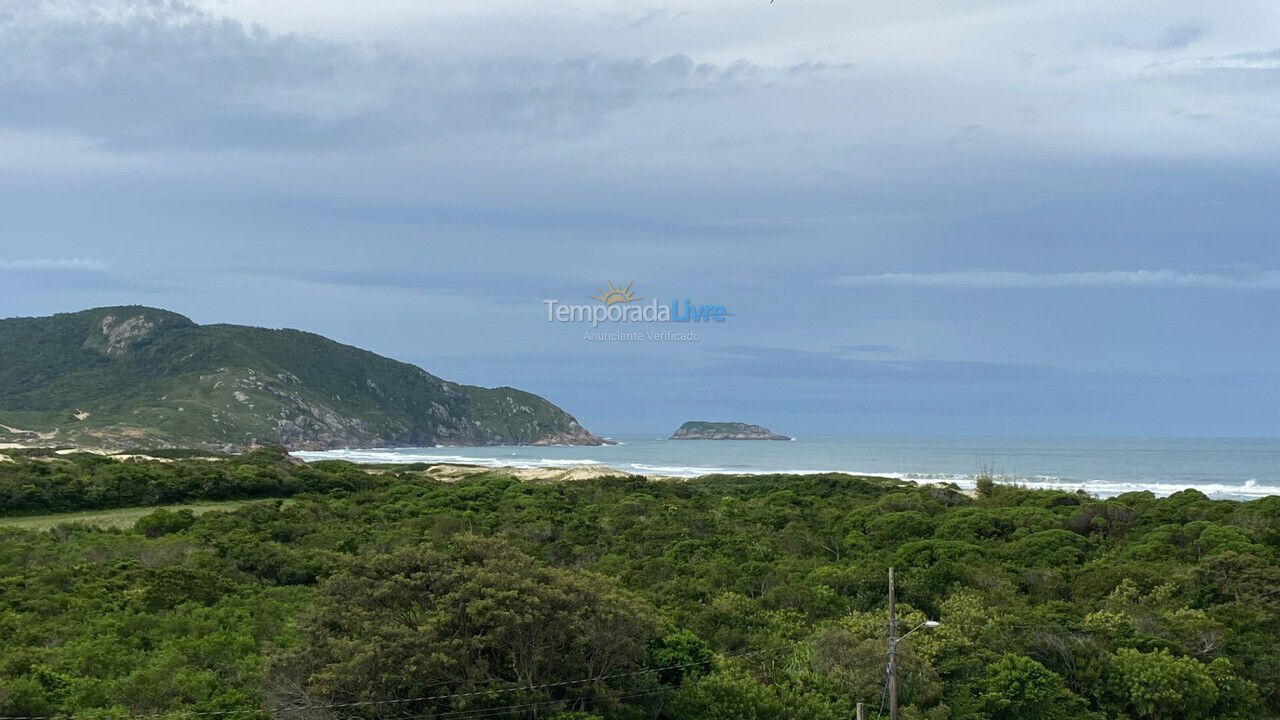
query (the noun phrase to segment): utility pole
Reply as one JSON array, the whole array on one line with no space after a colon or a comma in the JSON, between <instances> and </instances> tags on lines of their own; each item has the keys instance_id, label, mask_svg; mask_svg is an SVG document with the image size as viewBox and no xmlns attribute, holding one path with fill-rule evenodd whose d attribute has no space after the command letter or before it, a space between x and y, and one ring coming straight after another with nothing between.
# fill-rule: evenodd
<instances>
[{"instance_id":1,"label":"utility pole","mask_svg":"<svg viewBox=\"0 0 1280 720\"><path fill-rule=\"evenodd\" d=\"M899 720L898 699L898 680L897 649L898 643L920 629L931 630L941 626L940 622L927 619L921 622L903 635L899 635L899 621L896 615L896 600L894 580L894 570L891 566L888 571L888 612L889 636L886 693L890 712L889 720Z\"/></svg>"},{"instance_id":2,"label":"utility pole","mask_svg":"<svg viewBox=\"0 0 1280 720\"><path fill-rule=\"evenodd\" d=\"M856 702L856 720L865 720L864 711L864 703L860 702Z\"/></svg>"},{"instance_id":3,"label":"utility pole","mask_svg":"<svg viewBox=\"0 0 1280 720\"><path fill-rule=\"evenodd\" d=\"M898 639L898 623L895 608L894 570L890 566L889 571L888 617L889 625L888 669L888 699L890 720L899 720L898 701L898 684L896 658L896 650Z\"/></svg>"}]
</instances>

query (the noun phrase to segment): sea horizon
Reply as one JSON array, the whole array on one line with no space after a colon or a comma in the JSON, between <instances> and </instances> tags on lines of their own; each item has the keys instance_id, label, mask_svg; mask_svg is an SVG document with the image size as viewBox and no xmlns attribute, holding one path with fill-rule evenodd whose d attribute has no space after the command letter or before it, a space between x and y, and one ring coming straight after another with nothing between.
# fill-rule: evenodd
<instances>
[{"instance_id":1,"label":"sea horizon","mask_svg":"<svg viewBox=\"0 0 1280 720\"><path fill-rule=\"evenodd\" d=\"M832 472L895 478L920 482L944 482L971 489L980 475L988 472L998 481L1035 488L1079 490L1103 497L1144 490L1163 497L1185 489L1196 489L1213 498L1245 500L1280 494L1280 438L1237 438L930 435L828 436L798 437L791 441L673 440L640 434L610 436L619 444L602 446L442 446L298 451L292 454L305 460L332 459L386 463L441 462L520 468L599 465L640 475L686 477L714 474L809 474Z\"/></svg>"}]
</instances>

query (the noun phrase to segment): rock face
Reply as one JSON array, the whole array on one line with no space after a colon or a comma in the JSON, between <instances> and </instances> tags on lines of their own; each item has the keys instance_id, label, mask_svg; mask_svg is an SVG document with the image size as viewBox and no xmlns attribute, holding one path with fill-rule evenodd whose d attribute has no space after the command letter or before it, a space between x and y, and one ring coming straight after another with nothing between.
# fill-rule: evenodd
<instances>
[{"instance_id":1,"label":"rock face","mask_svg":"<svg viewBox=\"0 0 1280 720\"><path fill-rule=\"evenodd\" d=\"M541 397L509 387L487 388L450 383L419 368L307 332L228 325L199 325L174 312L138 306L95 309L46 317L0 319L0 442L65 444L116 449L178 447L225 449L277 443L295 449L437 445L605 444L567 413Z\"/></svg>"},{"instance_id":2,"label":"rock face","mask_svg":"<svg viewBox=\"0 0 1280 720\"><path fill-rule=\"evenodd\" d=\"M792 440L787 436L776 434L764 426L735 422L720 422L688 421L681 425L669 439L676 440L686 440L691 439L704 440Z\"/></svg>"}]
</instances>

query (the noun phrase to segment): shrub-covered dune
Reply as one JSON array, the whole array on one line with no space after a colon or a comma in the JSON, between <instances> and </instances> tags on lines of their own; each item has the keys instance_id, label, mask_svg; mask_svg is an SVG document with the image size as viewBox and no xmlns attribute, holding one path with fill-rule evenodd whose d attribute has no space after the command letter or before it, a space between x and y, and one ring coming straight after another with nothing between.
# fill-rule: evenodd
<instances>
[{"instance_id":1,"label":"shrub-covered dune","mask_svg":"<svg viewBox=\"0 0 1280 720\"><path fill-rule=\"evenodd\" d=\"M845 475L708 477L687 481L611 477L570 482L522 482L495 470L439 482L418 466L373 468L332 461L299 466L277 451L239 457L122 462L80 455L0 462L0 501L8 514L207 499L291 497L290 503L254 502L229 512L154 511L126 530L67 524L42 532L0 528L0 715L122 715L187 711L242 711L232 717L459 717L713 720L851 717L857 700L876 708L882 696L887 568L896 567L904 626L936 618L942 627L916 632L901 645L901 684L905 718L1179 720L1276 717L1280 706L1280 498L1218 502L1191 490L1161 500L1142 492L1109 499L998 486L974 498L951 489Z\"/></svg>"}]
</instances>

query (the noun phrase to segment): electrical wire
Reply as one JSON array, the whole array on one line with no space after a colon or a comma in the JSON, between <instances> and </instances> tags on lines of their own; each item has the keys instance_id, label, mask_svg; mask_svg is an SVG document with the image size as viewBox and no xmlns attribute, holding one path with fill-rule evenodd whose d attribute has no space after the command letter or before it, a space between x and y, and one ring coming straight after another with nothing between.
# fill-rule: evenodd
<instances>
[{"instance_id":1,"label":"electrical wire","mask_svg":"<svg viewBox=\"0 0 1280 720\"><path fill-rule=\"evenodd\" d=\"M735 660L780 651L798 646L804 641L793 641L779 646L662 667L645 669L535 685L498 688L457 693L390 699L383 699L269 708L266 713L289 713L324 709L331 710L360 707L398 705L410 703L460 699L513 692L526 692L626 677L632 677L707 664L721 660ZM154 713L115 715L112 720L152 718L197 718L224 717L238 714L263 712L262 708L204 711L170 711ZM87 716L70 714L54 715L0 716L0 720L87 720Z\"/></svg>"},{"instance_id":2,"label":"electrical wire","mask_svg":"<svg viewBox=\"0 0 1280 720\"><path fill-rule=\"evenodd\" d=\"M412 715L396 718L396 720L422 720L428 718L438 718L452 720L459 720L497 715L516 710L563 704L566 700L560 699L528 703L524 703L492 708L479 708L472 710L446 711L441 713ZM614 697L606 698L611 701L627 700L658 695L671 692L678 686L645 691L630 693ZM587 703L598 702L603 699L587 699L583 701Z\"/></svg>"},{"instance_id":3,"label":"electrical wire","mask_svg":"<svg viewBox=\"0 0 1280 720\"><path fill-rule=\"evenodd\" d=\"M361 707L401 705L411 703L461 699L514 692L526 692L656 673L707 664L720 659L729 660L745 658L779 651L797 646L804 641L793 641L779 646L687 663L535 685L488 689L465 692L392 699L382 699L268 708L266 712L282 714L324 709L331 710ZM153 718L205 718L226 717L240 714L265 712L261 708L205 711L172 711L112 716L116 720L125 720ZM0 720L87 720L87 716L71 714L51 715L0 716ZM1030 629L1076 631L1068 627L1048 628L1044 624L1030 625L1015 624L993 626L982 630L1005 630ZM876 718L882 714L888 688L886 667L886 681ZM421 687L428 688L451 684L450 680ZM452 717L447 714L408 717ZM556 700L544 703L556 703L564 701Z\"/></svg>"}]
</instances>

